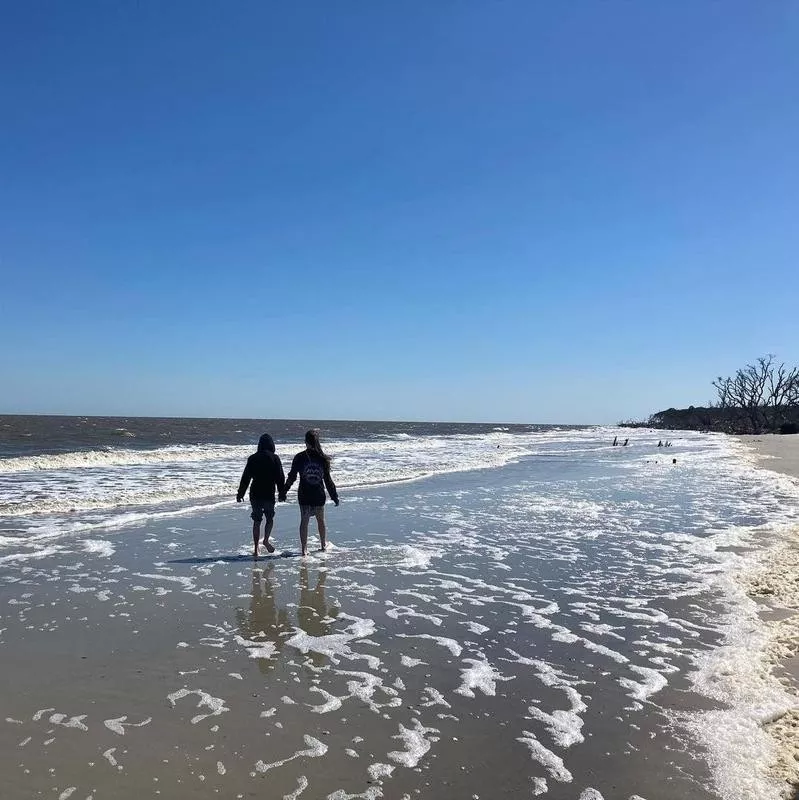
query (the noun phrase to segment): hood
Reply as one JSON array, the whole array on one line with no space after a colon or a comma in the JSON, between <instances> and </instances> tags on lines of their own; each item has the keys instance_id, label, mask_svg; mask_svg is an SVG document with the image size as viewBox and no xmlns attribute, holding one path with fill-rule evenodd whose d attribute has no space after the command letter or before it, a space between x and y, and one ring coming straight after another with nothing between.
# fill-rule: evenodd
<instances>
[{"instance_id":1,"label":"hood","mask_svg":"<svg viewBox=\"0 0 799 800\"><path fill-rule=\"evenodd\" d=\"M274 453L275 451L275 447L274 442L270 434L265 433L259 438L258 449L259 453L269 452Z\"/></svg>"}]
</instances>

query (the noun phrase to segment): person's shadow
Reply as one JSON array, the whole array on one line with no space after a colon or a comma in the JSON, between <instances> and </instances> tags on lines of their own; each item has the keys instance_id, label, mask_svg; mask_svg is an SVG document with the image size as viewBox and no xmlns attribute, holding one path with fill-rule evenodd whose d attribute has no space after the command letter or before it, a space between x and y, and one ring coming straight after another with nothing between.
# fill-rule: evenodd
<instances>
[{"instance_id":1,"label":"person's shadow","mask_svg":"<svg viewBox=\"0 0 799 800\"><path fill-rule=\"evenodd\" d=\"M333 627L340 610L338 606L330 604L326 601L325 592L326 570L318 571L315 587L311 590L308 566L303 562L300 571L300 590L297 614L298 622L301 629L310 636L318 637L325 636L333 632ZM326 662L326 657L312 652L311 656L315 663L322 664Z\"/></svg>"},{"instance_id":2,"label":"person's shadow","mask_svg":"<svg viewBox=\"0 0 799 800\"><path fill-rule=\"evenodd\" d=\"M240 635L245 639L256 642L268 641L274 643L279 654L286 634L290 634L293 629L290 623L287 610L277 605L275 591L271 581L271 576L275 565L270 565L263 569L253 569L251 595L248 612L241 608L236 609L236 617ZM275 660L271 658L258 658L258 665L261 672L266 675L274 666Z\"/></svg>"}]
</instances>

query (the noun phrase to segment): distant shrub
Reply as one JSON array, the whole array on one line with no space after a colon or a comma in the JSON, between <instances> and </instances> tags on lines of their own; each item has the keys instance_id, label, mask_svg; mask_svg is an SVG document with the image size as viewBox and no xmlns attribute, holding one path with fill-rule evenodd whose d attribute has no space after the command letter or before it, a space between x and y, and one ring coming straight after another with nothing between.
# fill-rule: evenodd
<instances>
[{"instance_id":1,"label":"distant shrub","mask_svg":"<svg viewBox=\"0 0 799 800\"><path fill-rule=\"evenodd\" d=\"M799 424L792 422L784 423L779 427L780 434L799 434Z\"/></svg>"}]
</instances>

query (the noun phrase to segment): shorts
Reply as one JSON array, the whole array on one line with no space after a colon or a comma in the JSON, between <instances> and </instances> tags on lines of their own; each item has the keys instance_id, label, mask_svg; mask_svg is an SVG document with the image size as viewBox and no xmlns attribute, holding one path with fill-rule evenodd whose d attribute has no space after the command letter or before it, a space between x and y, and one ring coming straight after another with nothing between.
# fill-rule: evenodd
<instances>
[{"instance_id":1,"label":"shorts","mask_svg":"<svg viewBox=\"0 0 799 800\"><path fill-rule=\"evenodd\" d=\"M304 521L308 520L312 517L316 517L317 521L324 521L324 505L313 506L307 505L300 505L301 516L301 520Z\"/></svg>"},{"instance_id":2,"label":"shorts","mask_svg":"<svg viewBox=\"0 0 799 800\"><path fill-rule=\"evenodd\" d=\"M267 525L274 520L275 510L275 500L270 498L263 499L259 498L253 498L251 495L250 500L252 509L251 518L254 522L260 523L265 514Z\"/></svg>"}]
</instances>

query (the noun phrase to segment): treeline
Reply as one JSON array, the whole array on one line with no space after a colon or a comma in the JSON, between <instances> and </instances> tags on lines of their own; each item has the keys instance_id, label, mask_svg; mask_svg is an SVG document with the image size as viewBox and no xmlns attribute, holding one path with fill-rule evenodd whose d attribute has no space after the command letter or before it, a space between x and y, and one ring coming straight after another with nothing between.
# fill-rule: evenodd
<instances>
[{"instance_id":1,"label":"treeline","mask_svg":"<svg viewBox=\"0 0 799 800\"><path fill-rule=\"evenodd\" d=\"M780 433L799 433L799 367L788 367L783 363L778 364L773 355L762 357L740 369L732 376L716 378L712 383L717 393L717 400L706 407L672 408L657 412L644 421L631 421L620 423L625 427L649 427L659 429L713 431L737 434Z\"/></svg>"}]
</instances>

